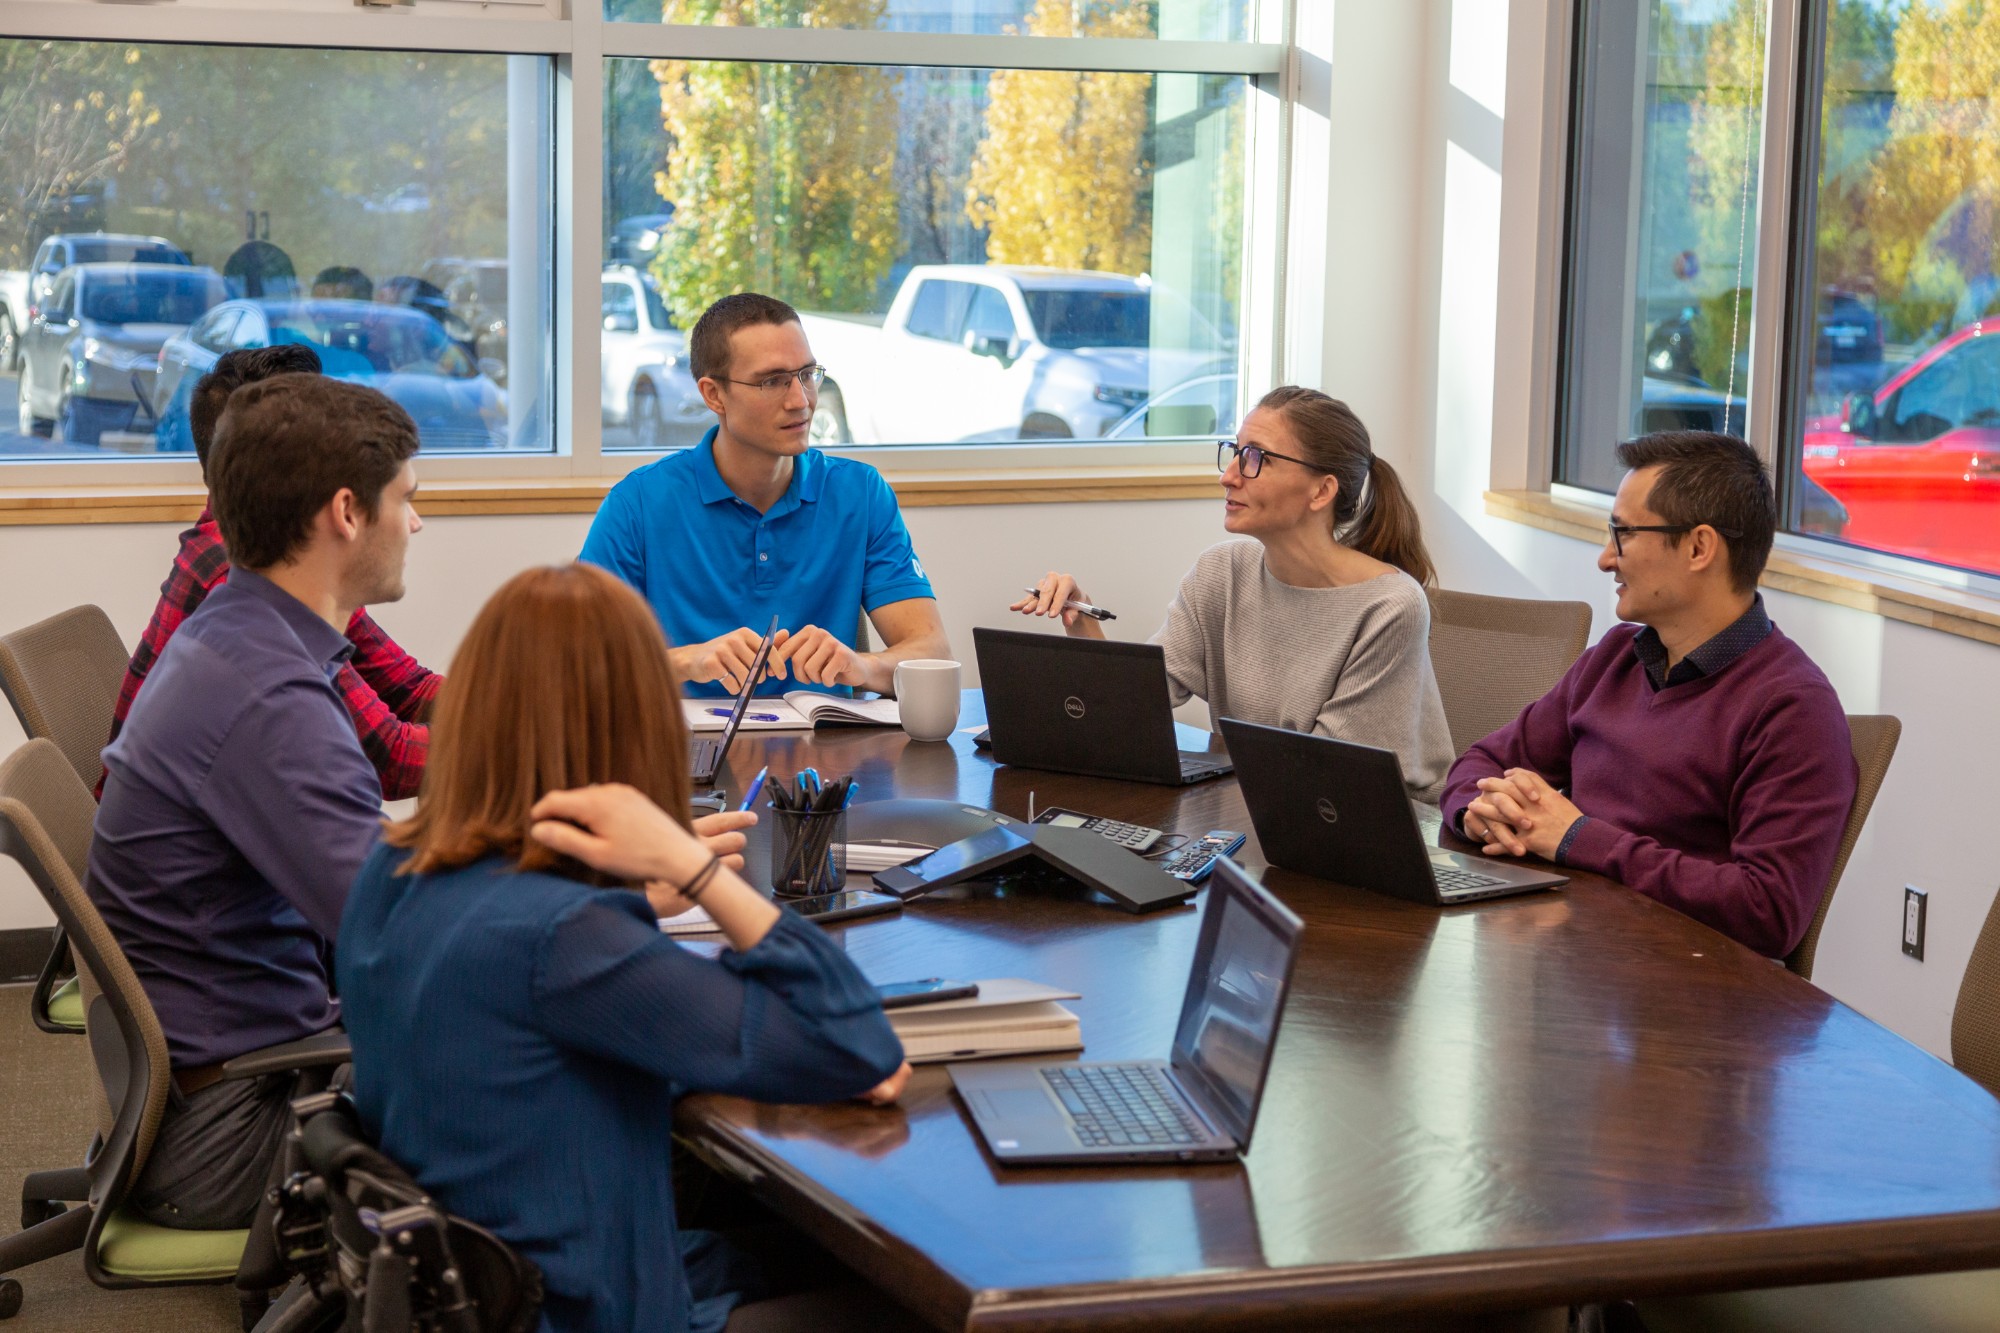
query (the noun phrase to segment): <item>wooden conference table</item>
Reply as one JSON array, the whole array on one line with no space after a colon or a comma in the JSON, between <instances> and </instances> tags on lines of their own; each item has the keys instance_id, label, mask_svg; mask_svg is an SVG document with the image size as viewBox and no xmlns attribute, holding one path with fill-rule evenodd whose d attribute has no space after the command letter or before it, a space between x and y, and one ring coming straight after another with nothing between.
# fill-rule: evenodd
<instances>
[{"instance_id":1,"label":"wooden conference table","mask_svg":"<svg viewBox=\"0 0 2000 1333\"><path fill-rule=\"evenodd\" d=\"M989 1159L940 1066L919 1067L899 1107L775 1107L711 1095L684 1100L676 1127L700 1152L939 1329L1304 1328L1558 1306L1587 1299L2000 1265L2000 1104L1966 1077L1773 964L1680 915L1590 875L1561 890L1450 910L1426 909L1281 870L1262 877L1308 925L1252 1149L1242 1165L1004 1170ZM838 930L847 951L873 980L1019 976L1073 988L1089 1059L1165 1057L1170 1047L1198 921L1192 908L1133 917L1098 901L985 887L951 890ZM862 801L895 795L951 798L1025 818L1029 798L1190 834L1251 825L1233 778L1179 790L997 767L962 732L947 743L913 744L898 730L743 733L724 779L733 794L767 761L775 778L811 764L826 778L855 773ZM757 836L747 868L762 884L769 855ZM980 695L968 690L961 727L980 719ZM1254 836L1237 859L1265 870Z\"/></svg>"}]
</instances>

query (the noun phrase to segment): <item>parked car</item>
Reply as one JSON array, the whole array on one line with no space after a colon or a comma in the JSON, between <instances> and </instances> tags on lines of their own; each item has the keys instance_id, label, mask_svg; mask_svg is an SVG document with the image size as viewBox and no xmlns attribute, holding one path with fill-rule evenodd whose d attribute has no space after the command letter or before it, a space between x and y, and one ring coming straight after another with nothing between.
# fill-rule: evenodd
<instances>
[{"instance_id":1,"label":"parked car","mask_svg":"<svg viewBox=\"0 0 2000 1333\"><path fill-rule=\"evenodd\" d=\"M1236 431L1238 379L1233 372L1198 376L1165 390L1136 409L1105 432L1105 438L1125 440L1153 437L1226 437Z\"/></svg>"},{"instance_id":2,"label":"parked car","mask_svg":"<svg viewBox=\"0 0 2000 1333\"><path fill-rule=\"evenodd\" d=\"M508 262L504 259L472 259L452 257L431 261L423 266L418 277L441 291L447 310L463 322L482 372L504 386L507 370ZM461 335L448 327L455 337Z\"/></svg>"},{"instance_id":3,"label":"parked car","mask_svg":"<svg viewBox=\"0 0 2000 1333\"><path fill-rule=\"evenodd\" d=\"M631 216L621 219L614 227L606 248L606 259L613 263L642 265L648 262L657 250L666 229L675 214L669 205L666 211Z\"/></svg>"},{"instance_id":4,"label":"parked car","mask_svg":"<svg viewBox=\"0 0 2000 1333\"><path fill-rule=\"evenodd\" d=\"M416 422L423 448L434 451L507 447L509 419L505 392L478 369L471 356L432 319L416 310L380 303L340 299L240 300L225 302L160 348L154 395L162 451L193 450L186 409L195 383L225 351L296 342L314 347L327 375L375 388L404 407Z\"/></svg>"},{"instance_id":5,"label":"parked car","mask_svg":"<svg viewBox=\"0 0 2000 1333\"><path fill-rule=\"evenodd\" d=\"M808 315L802 320L815 355L829 369L811 429L815 443L952 441L1005 434L1020 438L1097 438L1152 396L1155 383L1172 384L1197 373L1226 369L1233 359L1220 332L1183 302L1142 278L1110 273L992 265L925 265L911 268L884 317ZM1188 348L1155 346L1155 318L1171 306L1171 324L1187 331Z\"/></svg>"},{"instance_id":6,"label":"parked car","mask_svg":"<svg viewBox=\"0 0 2000 1333\"><path fill-rule=\"evenodd\" d=\"M1845 504L1850 516L1846 537L1872 547L1964 567L2000 572L2000 321L1986 320L1955 331L1874 390L1848 396L1840 413L1808 422L1803 448L1805 472Z\"/></svg>"},{"instance_id":7,"label":"parked car","mask_svg":"<svg viewBox=\"0 0 2000 1333\"><path fill-rule=\"evenodd\" d=\"M601 395L602 420L608 426L630 426L637 447L655 449L695 443L716 420L703 401L688 367L685 335L674 327L651 275L630 265L607 265L602 274Z\"/></svg>"},{"instance_id":8,"label":"parked car","mask_svg":"<svg viewBox=\"0 0 2000 1333\"><path fill-rule=\"evenodd\" d=\"M23 334L18 385L19 432L51 435L68 443L96 445L105 430L131 430L143 407L147 414L144 426L150 429L153 383L160 347L227 296L221 276L211 269L172 264L90 262L65 267Z\"/></svg>"},{"instance_id":9,"label":"parked car","mask_svg":"<svg viewBox=\"0 0 2000 1333\"><path fill-rule=\"evenodd\" d=\"M160 237L98 232L53 234L43 240L26 270L0 272L0 374L12 373L18 366L19 338L33 317L35 306L49 294L59 273L73 264L97 262L132 262L189 265L192 260L178 247Z\"/></svg>"}]
</instances>

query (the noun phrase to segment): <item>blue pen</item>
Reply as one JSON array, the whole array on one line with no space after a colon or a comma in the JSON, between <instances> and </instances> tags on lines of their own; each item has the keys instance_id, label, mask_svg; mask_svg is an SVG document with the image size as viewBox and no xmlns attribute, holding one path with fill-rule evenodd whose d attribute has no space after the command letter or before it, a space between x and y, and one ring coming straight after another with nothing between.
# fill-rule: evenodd
<instances>
[{"instance_id":1,"label":"blue pen","mask_svg":"<svg viewBox=\"0 0 2000 1333\"><path fill-rule=\"evenodd\" d=\"M800 775L800 782L802 794L809 791L808 803L817 799L823 790L821 779L815 768L807 767Z\"/></svg>"},{"instance_id":2,"label":"blue pen","mask_svg":"<svg viewBox=\"0 0 2000 1333\"><path fill-rule=\"evenodd\" d=\"M781 720L779 715L764 713L745 713L743 720L758 722L777 722ZM733 716L734 709L712 707L705 710L710 715L726 718Z\"/></svg>"},{"instance_id":3,"label":"blue pen","mask_svg":"<svg viewBox=\"0 0 2000 1333\"><path fill-rule=\"evenodd\" d=\"M751 811L765 784L769 770L767 765L759 771L750 785L739 808L739 811Z\"/></svg>"}]
</instances>

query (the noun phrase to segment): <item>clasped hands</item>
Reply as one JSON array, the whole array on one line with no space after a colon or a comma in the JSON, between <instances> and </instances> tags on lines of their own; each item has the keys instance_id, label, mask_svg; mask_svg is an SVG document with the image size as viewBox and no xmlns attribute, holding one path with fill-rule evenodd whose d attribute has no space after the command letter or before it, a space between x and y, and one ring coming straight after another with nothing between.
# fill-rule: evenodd
<instances>
[{"instance_id":1,"label":"clasped hands","mask_svg":"<svg viewBox=\"0 0 2000 1333\"><path fill-rule=\"evenodd\" d=\"M820 626L808 625L795 632L781 628L775 632L764 675L780 680L794 675L801 683L828 686L865 686L868 674L860 653ZM758 653L762 635L745 626L708 641L674 650L674 664L684 680L694 683L720 682L732 692L738 692Z\"/></svg>"},{"instance_id":2,"label":"clasped hands","mask_svg":"<svg viewBox=\"0 0 2000 1333\"><path fill-rule=\"evenodd\" d=\"M1484 854L1533 855L1552 861L1564 837L1582 813L1570 799L1532 770L1511 767L1498 777L1483 778L1477 783L1481 793L1467 808L1461 822L1466 836L1482 842Z\"/></svg>"}]
</instances>

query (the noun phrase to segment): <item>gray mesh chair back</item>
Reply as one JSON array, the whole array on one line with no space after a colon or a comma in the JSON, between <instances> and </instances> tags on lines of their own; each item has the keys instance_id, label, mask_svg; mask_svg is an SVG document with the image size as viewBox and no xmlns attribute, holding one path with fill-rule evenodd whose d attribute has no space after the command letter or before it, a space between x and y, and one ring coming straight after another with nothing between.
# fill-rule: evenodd
<instances>
[{"instance_id":1,"label":"gray mesh chair back","mask_svg":"<svg viewBox=\"0 0 2000 1333\"><path fill-rule=\"evenodd\" d=\"M72 1209L0 1241L0 1272L81 1247L87 1274L102 1286L139 1285L105 1272L97 1262L101 1238L149 1153L168 1102L170 1071L165 1035L133 970L72 868L65 848L81 836L87 846L95 803L63 752L51 740L35 738L0 763L0 853L18 862L43 896L71 942L85 990L87 1033L104 1097L99 1146L87 1167L87 1208Z\"/></svg>"},{"instance_id":2,"label":"gray mesh chair back","mask_svg":"<svg viewBox=\"0 0 2000 1333\"><path fill-rule=\"evenodd\" d=\"M1811 978L1817 945L1838 884L1888 770L1900 738L1901 720L1890 715L1848 715L1851 743L1858 770L1858 784L1827 883L1810 926L1801 941L1785 960L1786 967L1803 978Z\"/></svg>"},{"instance_id":3,"label":"gray mesh chair back","mask_svg":"<svg viewBox=\"0 0 2000 1333\"><path fill-rule=\"evenodd\" d=\"M115 706L130 656L104 611L93 605L82 605L0 637L0 685L30 739L45 738L56 743L88 790L94 789L101 772L100 754L109 736Z\"/></svg>"},{"instance_id":4,"label":"gray mesh chair back","mask_svg":"<svg viewBox=\"0 0 2000 1333\"><path fill-rule=\"evenodd\" d=\"M1953 1065L2000 1097L2000 896L1996 896L1974 945L1958 993L1951 1029L1951 1050Z\"/></svg>"},{"instance_id":5,"label":"gray mesh chair back","mask_svg":"<svg viewBox=\"0 0 2000 1333\"><path fill-rule=\"evenodd\" d=\"M1457 755L1513 720L1524 708L1552 688L1581 653L1588 639L1593 614L1587 603L1504 598L1432 588L1430 655Z\"/></svg>"}]
</instances>

